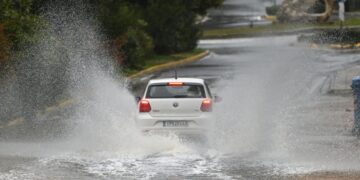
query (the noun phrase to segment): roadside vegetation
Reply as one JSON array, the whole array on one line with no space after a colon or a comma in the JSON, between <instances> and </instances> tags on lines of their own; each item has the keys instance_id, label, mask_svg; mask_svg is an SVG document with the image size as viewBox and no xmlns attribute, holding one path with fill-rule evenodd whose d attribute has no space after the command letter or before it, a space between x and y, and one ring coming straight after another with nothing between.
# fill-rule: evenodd
<instances>
[{"instance_id":1,"label":"roadside vegetation","mask_svg":"<svg viewBox=\"0 0 360 180\"><path fill-rule=\"evenodd\" d=\"M129 68L125 68L123 69L123 73L128 76L131 75L135 74L139 72L144 69L145 69L158 65L165 64L170 62L174 62L188 58L199 54L205 52L205 50L203 49L193 49L195 50L187 51L188 52L175 53L168 55L162 55L160 54L154 55L148 58L143 65L136 69Z\"/></svg>"},{"instance_id":2,"label":"roadside vegetation","mask_svg":"<svg viewBox=\"0 0 360 180\"><path fill-rule=\"evenodd\" d=\"M342 48L352 48L356 47L358 48L360 44L360 31L356 30L342 29L335 29L331 30L326 30L309 35L302 35L298 37L299 42L306 42L313 43L319 45L326 45L330 44L335 45L340 45L339 47ZM342 45L346 45L344 46L340 46Z\"/></svg>"},{"instance_id":3,"label":"roadside vegetation","mask_svg":"<svg viewBox=\"0 0 360 180\"><path fill-rule=\"evenodd\" d=\"M205 39L226 38L241 37L251 37L255 36L273 34L291 32L298 30L307 29L339 29L340 25L339 21L335 22L317 23L286 23L282 24L278 23L274 23L267 25L262 25L250 27L222 28L212 29L208 29L204 30L202 38ZM360 19L349 19L343 23L344 28L354 26L360 26Z\"/></svg>"},{"instance_id":4,"label":"roadside vegetation","mask_svg":"<svg viewBox=\"0 0 360 180\"><path fill-rule=\"evenodd\" d=\"M102 26L103 33L108 37L112 51L117 63L122 66L125 72L134 72L158 63L164 62L168 59L177 59L177 57L186 57L202 51L200 50L195 50L198 40L201 36L202 31L200 26L196 24L196 18L200 15L205 15L207 9L217 7L221 5L224 0L173 0L169 1L159 0L82 0L94 7L96 16ZM22 49L37 42L36 34L38 29L47 24L42 17L42 10L48 3L52 3L52 0L2 0L0 3L0 70L12 65L16 60L16 56L21 53Z\"/></svg>"},{"instance_id":5,"label":"roadside vegetation","mask_svg":"<svg viewBox=\"0 0 360 180\"><path fill-rule=\"evenodd\" d=\"M340 29L340 22L338 21L331 20L331 16L338 9L337 4L334 0L325 0L307 1L305 2L301 1L283 0L281 5L275 5L265 8L267 16L262 17L272 22L266 25L253 26L253 22L249 22L249 27L222 28L205 30L202 38L208 39L215 38L223 38L244 37L264 35L281 34L292 33L307 30L309 31L314 30L333 30ZM343 24L344 30L348 27L356 26L360 26L360 18L355 16L351 16ZM351 4L346 4L346 9L351 12L360 9L359 5L354 5L355 1L347 1Z\"/></svg>"}]
</instances>

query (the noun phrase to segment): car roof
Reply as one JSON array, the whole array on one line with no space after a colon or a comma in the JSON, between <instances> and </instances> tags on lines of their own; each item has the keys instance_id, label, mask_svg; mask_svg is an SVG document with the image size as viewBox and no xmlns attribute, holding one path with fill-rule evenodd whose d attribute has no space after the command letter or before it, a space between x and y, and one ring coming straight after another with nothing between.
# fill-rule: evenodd
<instances>
[{"instance_id":1,"label":"car roof","mask_svg":"<svg viewBox=\"0 0 360 180\"><path fill-rule=\"evenodd\" d=\"M166 78L162 79L154 79L150 80L148 84L166 83L171 82L178 82L191 83L195 83L204 84L204 80L203 79L195 78L176 78L178 79L172 78Z\"/></svg>"}]
</instances>

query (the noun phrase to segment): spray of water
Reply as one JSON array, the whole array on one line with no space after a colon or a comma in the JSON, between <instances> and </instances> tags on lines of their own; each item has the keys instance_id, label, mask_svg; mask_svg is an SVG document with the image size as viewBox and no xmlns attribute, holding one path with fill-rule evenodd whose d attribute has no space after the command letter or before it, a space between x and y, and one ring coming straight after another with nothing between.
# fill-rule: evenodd
<instances>
[{"instance_id":1,"label":"spray of water","mask_svg":"<svg viewBox=\"0 0 360 180\"><path fill-rule=\"evenodd\" d=\"M282 76L281 72L287 72L287 66L292 63L281 57L277 58L274 52L276 50L268 47L290 43L294 39L274 38L266 38L258 39L254 38L252 39L213 40L205 40L201 42L203 47L210 48L217 43L228 48L237 47L242 50L226 56L222 55L214 58L222 62L226 65L226 62L242 65L234 67L235 74L228 80L223 80L217 93L223 97L223 101L216 105L215 112L215 116L216 122L213 134L210 139L216 149L226 154L228 153L243 156L247 156L248 154L259 155L258 152L264 152L264 148L269 151L273 148L272 146L278 137L274 137L278 123L281 123L281 114L287 106L289 96L299 91L296 84L289 82ZM247 47L255 46L263 53L258 53L256 57L247 54Z\"/></svg>"},{"instance_id":2,"label":"spray of water","mask_svg":"<svg viewBox=\"0 0 360 180\"><path fill-rule=\"evenodd\" d=\"M17 68L18 80L17 86L20 96L19 110L26 118L26 124L36 125L43 124L37 128L28 128L26 134L30 134L41 129L50 129L43 136L51 137L52 130L61 129L61 141L57 138L48 143L40 143L40 145L28 146L26 153L17 147L24 146L12 144L14 148L8 147L9 152L3 149L1 153L12 153L24 155L27 153L31 156L35 154L42 155L52 151L52 146L54 151L79 152L109 152L121 154L135 154L146 155L159 152L170 151L182 147L178 142L164 137L145 137L138 130L134 122L136 107L135 100L126 87L126 80L119 73L109 52L104 43L108 41L101 33L100 27L93 15L93 9L85 5L84 1L65 1L48 4L44 10L43 18L47 20L46 28L39 30L39 43L25 50L23 61ZM71 108L57 114L57 123L43 123L50 119L39 119L38 111L44 103L50 104L65 98L75 102ZM39 151L39 146L45 148ZM31 153L31 147L35 147Z\"/></svg>"}]
</instances>

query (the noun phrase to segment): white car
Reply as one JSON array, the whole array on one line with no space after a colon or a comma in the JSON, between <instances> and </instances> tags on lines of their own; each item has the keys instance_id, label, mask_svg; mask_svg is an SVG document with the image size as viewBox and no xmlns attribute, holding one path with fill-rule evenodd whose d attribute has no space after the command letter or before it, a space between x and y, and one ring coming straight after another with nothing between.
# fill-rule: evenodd
<instances>
[{"instance_id":1,"label":"white car","mask_svg":"<svg viewBox=\"0 0 360 180\"><path fill-rule=\"evenodd\" d=\"M161 133L174 132L178 134L201 134L205 132L211 124L211 117L213 105L215 100L212 96L209 88L203 79L187 78L171 78L167 79L162 79L150 80L145 90L143 97L139 98L137 120L136 118L137 124L144 133L153 132Z\"/></svg>"}]
</instances>

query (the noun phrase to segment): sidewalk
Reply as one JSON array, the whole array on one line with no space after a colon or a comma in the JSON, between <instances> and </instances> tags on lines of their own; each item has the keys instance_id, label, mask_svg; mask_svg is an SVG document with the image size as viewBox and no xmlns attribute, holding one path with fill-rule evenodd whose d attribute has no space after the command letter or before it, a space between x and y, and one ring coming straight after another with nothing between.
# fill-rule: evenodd
<instances>
[{"instance_id":1,"label":"sidewalk","mask_svg":"<svg viewBox=\"0 0 360 180\"><path fill-rule=\"evenodd\" d=\"M360 65L354 65L352 67L337 71L334 76L330 83L330 89L329 93L333 94L346 95L351 94L352 92L351 86L352 82L352 80L355 76L359 76L360 74Z\"/></svg>"}]
</instances>

